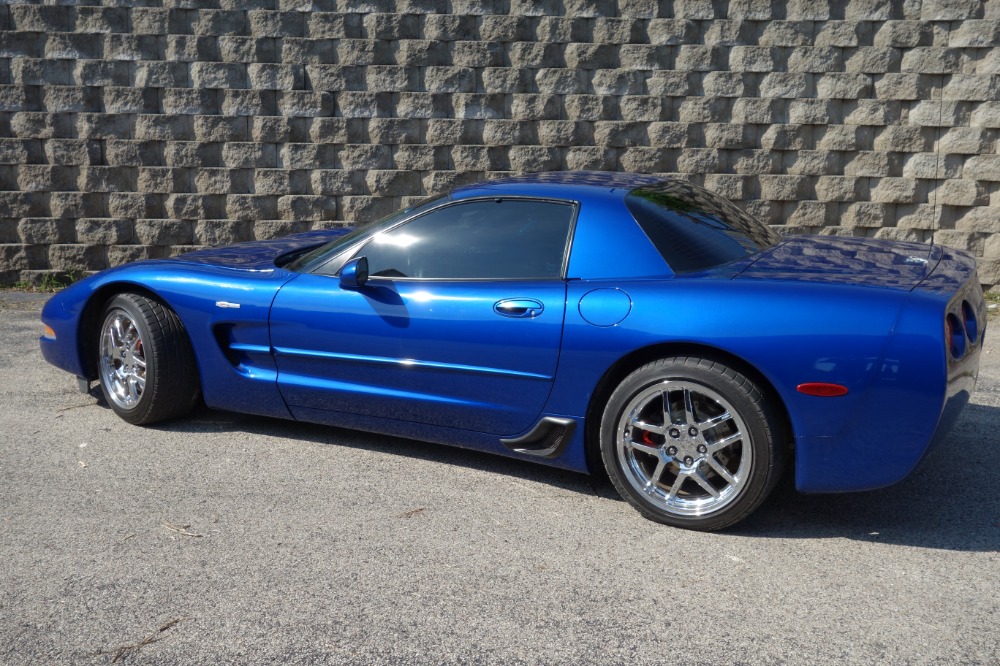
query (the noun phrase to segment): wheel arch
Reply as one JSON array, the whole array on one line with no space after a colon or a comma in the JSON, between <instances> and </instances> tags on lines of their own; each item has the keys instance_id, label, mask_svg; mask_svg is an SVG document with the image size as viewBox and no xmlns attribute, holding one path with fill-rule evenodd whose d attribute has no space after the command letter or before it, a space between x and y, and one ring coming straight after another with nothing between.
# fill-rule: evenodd
<instances>
[{"instance_id":1,"label":"wheel arch","mask_svg":"<svg viewBox=\"0 0 1000 666\"><path fill-rule=\"evenodd\" d=\"M101 316L104 309L111 299L120 294L133 293L159 301L176 313L167 300L153 290L139 283L127 281L115 281L101 285L90 294L81 312L77 330L77 353L81 361L81 366L86 372L86 378L92 380L98 377L95 355L87 351L95 348L100 334ZM185 335L190 337L185 328Z\"/></svg>"},{"instance_id":2,"label":"wheel arch","mask_svg":"<svg viewBox=\"0 0 1000 666\"><path fill-rule=\"evenodd\" d=\"M694 343L677 342L655 344L635 350L624 356L608 368L597 384L588 404L585 422L584 444L587 467L591 474L606 475L602 461L599 442L601 419L604 408L615 389L629 374L646 364L662 358L687 356L698 357L720 362L748 377L763 391L776 408L785 431L786 443L786 452L790 459L794 457L794 433L787 405L770 380L752 364L736 355L716 347Z\"/></svg>"}]
</instances>

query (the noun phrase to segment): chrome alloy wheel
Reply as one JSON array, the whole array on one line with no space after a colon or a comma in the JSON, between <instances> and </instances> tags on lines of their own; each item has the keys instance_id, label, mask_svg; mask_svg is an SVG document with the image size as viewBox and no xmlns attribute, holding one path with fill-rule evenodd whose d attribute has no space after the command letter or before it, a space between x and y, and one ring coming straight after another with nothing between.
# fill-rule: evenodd
<instances>
[{"instance_id":1,"label":"chrome alloy wheel","mask_svg":"<svg viewBox=\"0 0 1000 666\"><path fill-rule=\"evenodd\" d=\"M125 311L116 308L108 314L103 325L100 347L100 380L106 388L108 397L120 408L126 410L134 409L141 399L146 383L146 362L142 337L135 323Z\"/></svg>"},{"instance_id":2,"label":"chrome alloy wheel","mask_svg":"<svg viewBox=\"0 0 1000 666\"><path fill-rule=\"evenodd\" d=\"M680 380L666 380L641 390L627 405L617 425L617 455L628 482L659 509L678 516L701 516L719 511L737 498L748 481L753 455L746 426L734 408L717 392L702 384Z\"/></svg>"}]
</instances>

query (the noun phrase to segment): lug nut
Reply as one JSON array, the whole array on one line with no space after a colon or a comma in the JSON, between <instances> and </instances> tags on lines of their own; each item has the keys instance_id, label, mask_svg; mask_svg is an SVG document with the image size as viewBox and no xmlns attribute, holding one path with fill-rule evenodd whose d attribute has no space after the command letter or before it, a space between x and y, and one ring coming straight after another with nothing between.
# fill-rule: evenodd
<instances>
[{"instance_id":1,"label":"lug nut","mask_svg":"<svg viewBox=\"0 0 1000 666\"><path fill-rule=\"evenodd\" d=\"M673 446L669 447L668 446L667 453L672 456L677 454L677 448Z\"/></svg>"},{"instance_id":2,"label":"lug nut","mask_svg":"<svg viewBox=\"0 0 1000 666\"><path fill-rule=\"evenodd\" d=\"M698 435L698 431L695 427L691 427L688 431L690 436L694 437Z\"/></svg>"},{"instance_id":3,"label":"lug nut","mask_svg":"<svg viewBox=\"0 0 1000 666\"><path fill-rule=\"evenodd\" d=\"M707 452L707 448L706 446L702 444L697 447L698 452L703 454Z\"/></svg>"},{"instance_id":4,"label":"lug nut","mask_svg":"<svg viewBox=\"0 0 1000 666\"><path fill-rule=\"evenodd\" d=\"M671 428L669 431L669 435L673 438L677 438L681 435L680 434L679 430L675 428Z\"/></svg>"},{"instance_id":5,"label":"lug nut","mask_svg":"<svg viewBox=\"0 0 1000 666\"><path fill-rule=\"evenodd\" d=\"M693 462L693 458L690 456L688 456L684 458L684 464L690 466Z\"/></svg>"}]
</instances>

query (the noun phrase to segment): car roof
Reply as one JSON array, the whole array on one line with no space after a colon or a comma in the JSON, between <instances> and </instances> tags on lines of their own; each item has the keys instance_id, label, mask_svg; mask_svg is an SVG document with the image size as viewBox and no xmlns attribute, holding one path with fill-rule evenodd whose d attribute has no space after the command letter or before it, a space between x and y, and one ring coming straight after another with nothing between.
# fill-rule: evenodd
<instances>
[{"instance_id":1,"label":"car roof","mask_svg":"<svg viewBox=\"0 0 1000 666\"><path fill-rule=\"evenodd\" d=\"M656 176L615 172L584 171L536 173L504 177L456 187L449 195L454 200L483 196L525 196L548 197L570 200L581 200L589 198L608 198L620 200L633 188L662 182L665 178Z\"/></svg>"}]
</instances>

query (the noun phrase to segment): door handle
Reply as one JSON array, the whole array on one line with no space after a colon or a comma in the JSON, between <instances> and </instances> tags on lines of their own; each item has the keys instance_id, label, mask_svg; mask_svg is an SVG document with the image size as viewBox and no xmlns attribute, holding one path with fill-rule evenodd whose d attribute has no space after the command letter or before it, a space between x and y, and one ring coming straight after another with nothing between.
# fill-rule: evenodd
<instances>
[{"instance_id":1,"label":"door handle","mask_svg":"<svg viewBox=\"0 0 1000 666\"><path fill-rule=\"evenodd\" d=\"M533 318L538 316L543 312L544 308L543 304L537 300L524 298L513 298L500 300L494 304L493 309L496 314L507 317L522 318Z\"/></svg>"}]
</instances>

